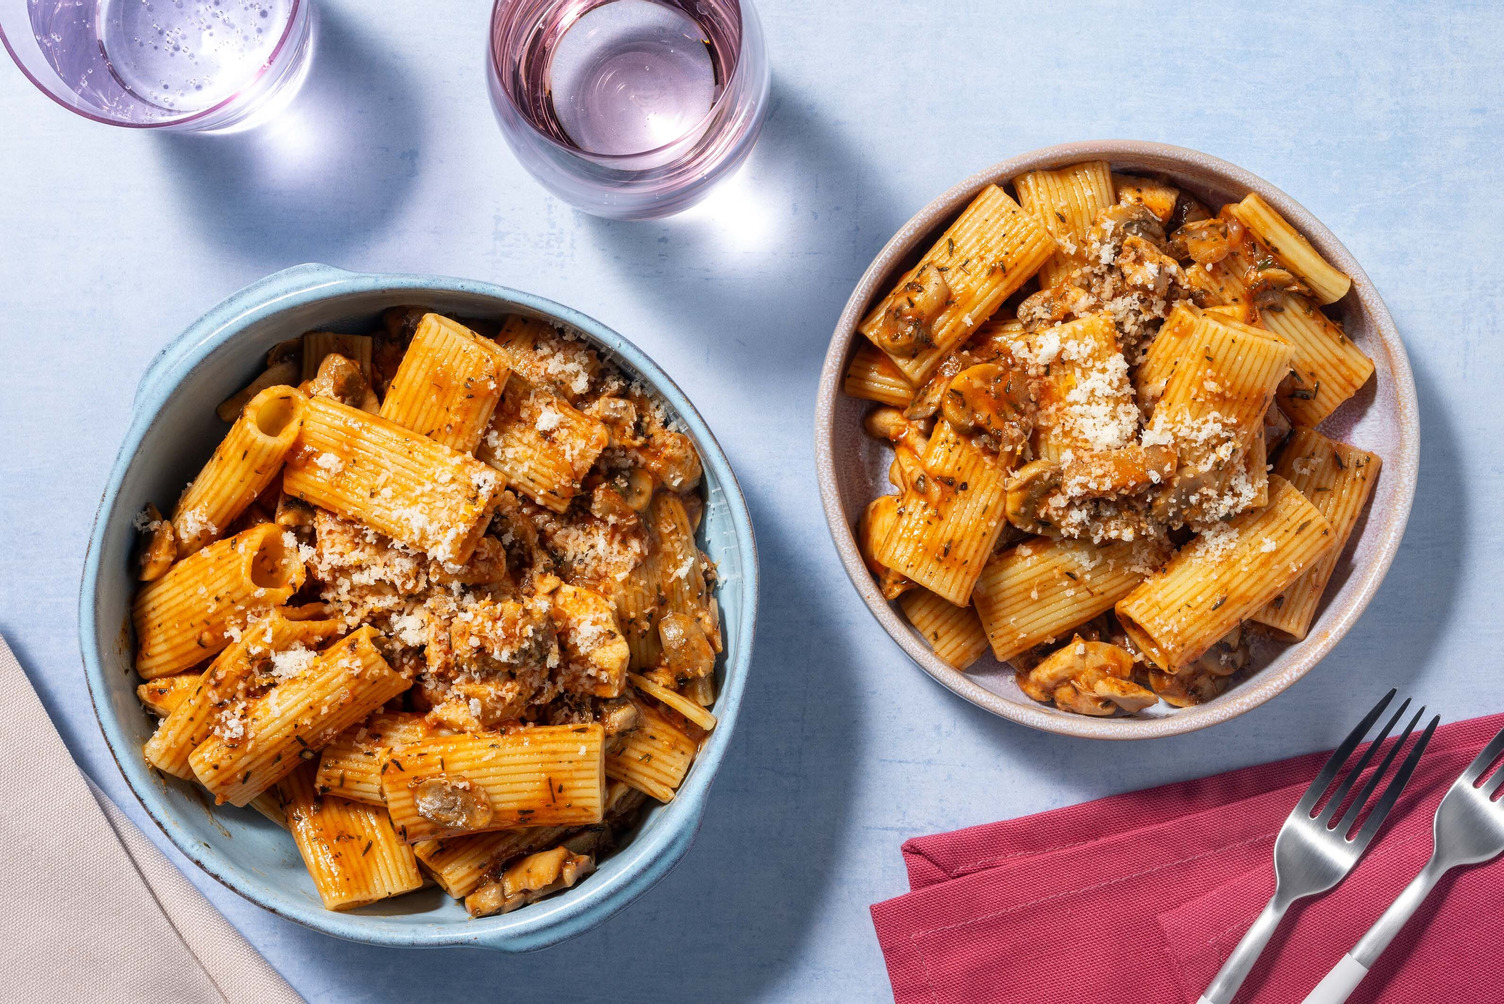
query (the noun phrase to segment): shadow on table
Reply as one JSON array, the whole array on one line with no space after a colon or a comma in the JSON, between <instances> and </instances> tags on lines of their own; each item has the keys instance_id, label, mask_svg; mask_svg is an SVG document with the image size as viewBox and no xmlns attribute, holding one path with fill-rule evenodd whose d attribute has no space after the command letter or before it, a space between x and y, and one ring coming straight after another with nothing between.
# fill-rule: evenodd
<instances>
[{"instance_id":1,"label":"shadow on table","mask_svg":"<svg viewBox=\"0 0 1504 1004\"><path fill-rule=\"evenodd\" d=\"M1038 733L994 720L988 713L958 701L956 707L970 729L994 739L998 755L1023 770L1061 779L1061 804L1201 776L1335 746L1372 702L1391 686L1411 692L1419 704L1428 701L1422 680L1434 650L1449 628L1458 598L1458 581L1471 519L1458 436L1423 360L1413 360L1420 406L1423 443L1416 496L1406 537L1374 601L1346 638L1313 670L1284 693L1239 718L1204 731L1157 741L1112 745ZM1268 735L1310 737L1304 748L1271 747Z\"/></svg>"},{"instance_id":2,"label":"shadow on table","mask_svg":"<svg viewBox=\"0 0 1504 1004\"><path fill-rule=\"evenodd\" d=\"M255 129L223 135L165 134L157 138L166 168L178 179L184 198L194 204L191 216L224 251L248 260L280 266L295 260L335 260L389 221L416 178L425 121L400 68L352 19L325 5L316 11L317 25L308 79L286 109Z\"/></svg>"},{"instance_id":3,"label":"shadow on table","mask_svg":"<svg viewBox=\"0 0 1504 1004\"><path fill-rule=\"evenodd\" d=\"M801 453L812 451L808 432L813 420L813 390L835 320L856 281L875 253L908 216L885 187L883 163L850 147L836 124L820 116L815 102L791 92L775 76L766 124L748 162L703 202L678 216L659 221L623 222L576 214L589 234L623 272L652 275L658 280L639 283L633 292L661 304L662 312L692 319L707 345L682 346L681 352L714 351L738 376L726 389L753 401L769 387L801 380L809 385L809 423L799 427Z\"/></svg>"}]
</instances>

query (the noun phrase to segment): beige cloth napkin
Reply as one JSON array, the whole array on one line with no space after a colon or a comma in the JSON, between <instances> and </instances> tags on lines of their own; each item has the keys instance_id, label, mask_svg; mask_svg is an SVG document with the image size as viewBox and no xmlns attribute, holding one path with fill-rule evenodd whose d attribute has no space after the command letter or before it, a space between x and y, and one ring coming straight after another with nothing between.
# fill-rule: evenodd
<instances>
[{"instance_id":1,"label":"beige cloth napkin","mask_svg":"<svg viewBox=\"0 0 1504 1004\"><path fill-rule=\"evenodd\" d=\"M114 804L76 766L16 659L0 636L0 792L0 842L9 860L0 873L0 999L35 1001L148 1001L301 1004L302 999Z\"/></svg>"}]
</instances>

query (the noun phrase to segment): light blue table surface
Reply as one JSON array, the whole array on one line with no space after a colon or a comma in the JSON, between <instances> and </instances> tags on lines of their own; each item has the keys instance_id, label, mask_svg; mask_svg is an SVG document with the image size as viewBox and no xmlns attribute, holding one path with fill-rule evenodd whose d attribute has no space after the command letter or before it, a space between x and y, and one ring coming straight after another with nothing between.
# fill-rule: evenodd
<instances>
[{"instance_id":1,"label":"light blue table surface","mask_svg":"<svg viewBox=\"0 0 1504 1004\"><path fill-rule=\"evenodd\" d=\"M1125 6L762 0L774 71L771 115L750 164L706 205L667 223L609 224L577 213L544 194L513 161L494 124L482 73L486 4L320 2L322 36L309 85L283 129L230 138L148 135L94 125L47 102L4 60L0 73L0 624L80 763L156 839L108 756L85 694L73 613L86 534L140 374L154 351L206 308L255 277L309 259L357 269L451 273L527 288L596 315L653 354L698 404L737 468L758 528L764 582L758 647L745 710L695 848L669 879L599 930L556 949L518 958L465 949L406 954L332 941L263 912L196 873L189 876L308 999L874 1000L890 993L866 907L905 890L898 846L907 837L1028 813L1330 746L1383 687L1410 687L1450 720L1504 710L1500 653L1504 412L1501 271L1504 16L1483 4L1306 5L1294 16L1273 4ZM1263 175L1304 203L1354 251L1384 295L1408 344L1420 394L1423 438L1419 491L1407 537L1384 586L1358 626L1311 676L1263 708L1207 733L1122 747L1049 736L995 719L951 696L910 665L849 589L819 512L810 442L817 370L839 309L869 258L905 219L950 183L1008 155L1061 140L1137 137L1198 147Z\"/></svg>"}]
</instances>

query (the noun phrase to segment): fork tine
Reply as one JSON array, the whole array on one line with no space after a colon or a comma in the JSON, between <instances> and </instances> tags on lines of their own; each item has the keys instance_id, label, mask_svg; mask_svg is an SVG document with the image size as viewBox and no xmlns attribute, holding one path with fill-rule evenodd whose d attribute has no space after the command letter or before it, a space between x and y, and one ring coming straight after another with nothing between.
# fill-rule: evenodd
<instances>
[{"instance_id":1,"label":"fork tine","mask_svg":"<svg viewBox=\"0 0 1504 1004\"><path fill-rule=\"evenodd\" d=\"M1363 850L1382 824L1407 783L1418 761L1439 723L1439 715L1433 717L1368 817L1354 841L1359 851Z\"/></svg>"},{"instance_id":2,"label":"fork tine","mask_svg":"<svg viewBox=\"0 0 1504 1004\"><path fill-rule=\"evenodd\" d=\"M1312 809L1329 786L1339 767L1346 761L1368 730L1383 712L1398 691L1391 689L1374 707L1333 753L1306 791L1292 814L1301 813L1309 817Z\"/></svg>"},{"instance_id":3,"label":"fork tine","mask_svg":"<svg viewBox=\"0 0 1504 1004\"><path fill-rule=\"evenodd\" d=\"M1504 769L1497 771L1482 784L1481 790L1484 795L1490 798L1497 792L1501 784L1504 783Z\"/></svg>"},{"instance_id":4,"label":"fork tine","mask_svg":"<svg viewBox=\"0 0 1504 1004\"><path fill-rule=\"evenodd\" d=\"M1504 728L1493 739L1472 762L1461 775L1460 780L1465 781L1469 784L1475 783L1484 771L1504 750ZM1504 773L1502 768L1500 773Z\"/></svg>"},{"instance_id":5,"label":"fork tine","mask_svg":"<svg viewBox=\"0 0 1504 1004\"><path fill-rule=\"evenodd\" d=\"M1383 760L1367 782L1344 815L1336 829L1345 838L1364 806L1385 776L1394 760L1425 712L1423 705L1414 715L1403 732L1391 747ZM1369 750L1376 749L1381 740L1376 740Z\"/></svg>"},{"instance_id":6,"label":"fork tine","mask_svg":"<svg viewBox=\"0 0 1504 1004\"><path fill-rule=\"evenodd\" d=\"M1370 742L1362 755L1352 767L1347 770L1317 819L1323 825L1328 824L1345 800L1348 793L1410 705L1410 699L1406 698L1378 735ZM1375 782L1371 781L1353 805L1360 805L1372 791ZM1392 751L1374 776L1379 777L1387 767L1393 755ZM1413 720L1410 729L1414 727Z\"/></svg>"}]
</instances>

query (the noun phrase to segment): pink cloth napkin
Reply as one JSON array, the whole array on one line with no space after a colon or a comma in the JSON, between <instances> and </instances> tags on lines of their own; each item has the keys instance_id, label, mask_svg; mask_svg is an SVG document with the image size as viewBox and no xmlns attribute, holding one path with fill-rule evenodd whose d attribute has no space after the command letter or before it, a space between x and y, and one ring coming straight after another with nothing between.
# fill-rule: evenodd
<instances>
[{"instance_id":1,"label":"pink cloth napkin","mask_svg":"<svg viewBox=\"0 0 1504 1004\"><path fill-rule=\"evenodd\" d=\"M908 841L903 847L912 891L871 908L897 1004L1019 1001L1064 1004L1195 1002L1273 891L1272 847L1276 833L1329 754L1318 753L1197 780L1126 794L1037 815ZM1430 853L1432 816L1447 787L1502 726L1503 714L1440 727L1384 828L1350 877L1330 893L1294 906L1238 996L1238 1002L1299 1002L1346 952L1423 865ZM1498 946L1504 931L1504 859L1450 874L1411 921L1350 1000L1354 1002L1504 1001L1504 978L1498 975Z\"/></svg>"}]
</instances>

